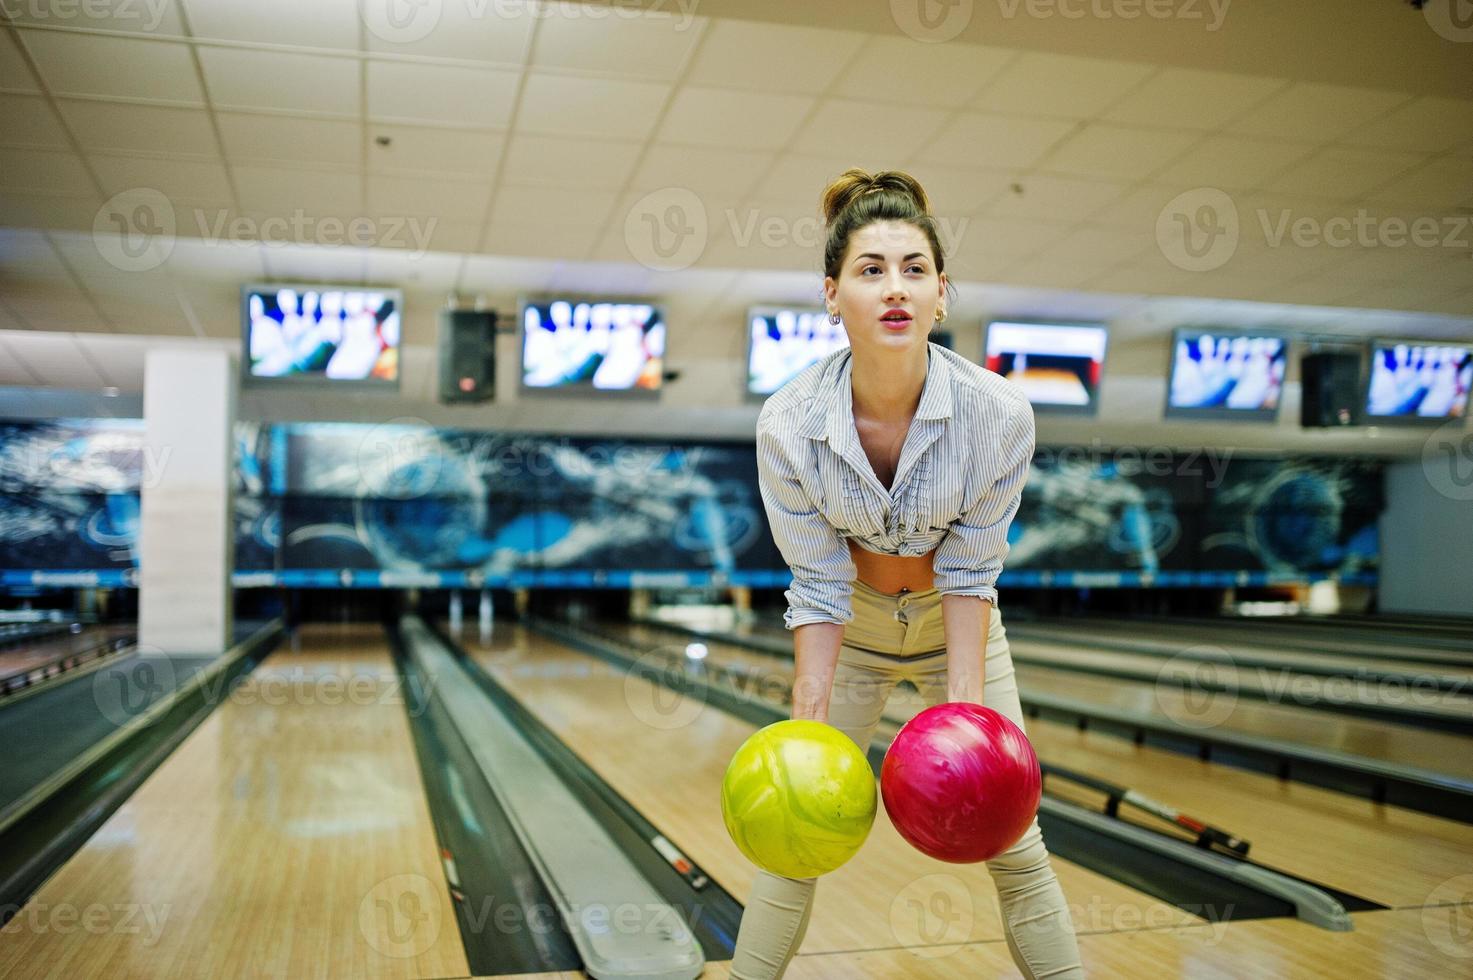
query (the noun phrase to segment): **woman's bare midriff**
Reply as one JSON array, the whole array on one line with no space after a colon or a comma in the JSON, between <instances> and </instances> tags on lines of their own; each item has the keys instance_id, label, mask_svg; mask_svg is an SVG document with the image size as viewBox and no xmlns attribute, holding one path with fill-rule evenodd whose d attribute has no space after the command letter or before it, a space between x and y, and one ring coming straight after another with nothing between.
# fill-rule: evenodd
<instances>
[{"instance_id":1,"label":"woman's bare midriff","mask_svg":"<svg viewBox=\"0 0 1473 980\"><path fill-rule=\"evenodd\" d=\"M851 539L846 539L855 566L858 579L879 592L894 595L906 590L913 592L925 591L934 587L933 561L935 550L919 556L902 556L877 554L866 550Z\"/></svg>"}]
</instances>

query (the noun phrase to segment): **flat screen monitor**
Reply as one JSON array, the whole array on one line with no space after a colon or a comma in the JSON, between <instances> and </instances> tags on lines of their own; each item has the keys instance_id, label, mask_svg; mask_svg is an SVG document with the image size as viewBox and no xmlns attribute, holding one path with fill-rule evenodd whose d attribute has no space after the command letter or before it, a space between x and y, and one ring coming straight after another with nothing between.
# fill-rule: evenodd
<instances>
[{"instance_id":1,"label":"flat screen monitor","mask_svg":"<svg viewBox=\"0 0 1473 980\"><path fill-rule=\"evenodd\" d=\"M1373 343L1365 403L1367 420L1395 423L1437 423L1466 416L1473 381L1473 345L1424 341L1377 340Z\"/></svg>"},{"instance_id":2,"label":"flat screen monitor","mask_svg":"<svg viewBox=\"0 0 1473 980\"><path fill-rule=\"evenodd\" d=\"M748 393L758 396L770 395L806 368L834 351L849 346L844 324L831 324L823 308L764 307L750 308L747 315L748 333Z\"/></svg>"},{"instance_id":3,"label":"flat screen monitor","mask_svg":"<svg viewBox=\"0 0 1473 980\"><path fill-rule=\"evenodd\" d=\"M988 324L984 346L984 366L1019 385L1037 410L1048 412L1092 414L1096 411L1107 342L1107 331L1104 325L1098 324L997 320Z\"/></svg>"},{"instance_id":4,"label":"flat screen monitor","mask_svg":"<svg viewBox=\"0 0 1473 980\"><path fill-rule=\"evenodd\" d=\"M657 394L663 383L666 329L661 308L648 303L609 301L574 298L523 300L519 311L522 328L522 389L533 392Z\"/></svg>"},{"instance_id":5,"label":"flat screen monitor","mask_svg":"<svg viewBox=\"0 0 1473 980\"><path fill-rule=\"evenodd\" d=\"M243 347L247 355L242 358L244 382L251 385L292 384L398 388L403 299L401 290L347 286L288 284L258 284L242 286Z\"/></svg>"},{"instance_id":6,"label":"flat screen monitor","mask_svg":"<svg viewBox=\"0 0 1473 980\"><path fill-rule=\"evenodd\" d=\"M1166 415L1175 417L1256 421L1276 420L1287 365L1288 339L1269 333L1222 331L1205 328L1179 328L1174 333L1169 378Z\"/></svg>"}]
</instances>

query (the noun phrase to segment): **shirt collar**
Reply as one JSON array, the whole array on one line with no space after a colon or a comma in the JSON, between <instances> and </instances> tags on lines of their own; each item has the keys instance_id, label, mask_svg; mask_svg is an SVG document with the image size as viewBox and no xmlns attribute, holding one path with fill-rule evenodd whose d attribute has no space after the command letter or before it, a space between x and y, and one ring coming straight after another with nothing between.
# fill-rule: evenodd
<instances>
[{"instance_id":1,"label":"shirt collar","mask_svg":"<svg viewBox=\"0 0 1473 980\"><path fill-rule=\"evenodd\" d=\"M852 412L852 351L845 349L828 367L818 381L819 396L813 399L799 434L814 439L827 439L831 446L841 450L857 435ZM952 417L953 401L950 366L945 357L929 350L926 381L915 415L916 419L943 420Z\"/></svg>"}]
</instances>

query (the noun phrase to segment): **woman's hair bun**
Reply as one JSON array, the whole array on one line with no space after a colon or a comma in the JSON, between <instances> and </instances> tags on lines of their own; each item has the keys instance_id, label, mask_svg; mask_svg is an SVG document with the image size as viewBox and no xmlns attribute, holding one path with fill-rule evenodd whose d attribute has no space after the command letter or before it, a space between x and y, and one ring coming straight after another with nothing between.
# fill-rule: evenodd
<instances>
[{"instance_id":1,"label":"woman's hair bun","mask_svg":"<svg viewBox=\"0 0 1473 980\"><path fill-rule=\"evenodd\" d=\"M828 184L821 197L821 208L826 224L832 225L843 211L854 201L864 195L883 191L895 193L910 198L921 215L930 214L929 200L920 183L908 173L897 171L882 171L872 174L860 168L850 168Z\"/></svg>"}]
</instances>

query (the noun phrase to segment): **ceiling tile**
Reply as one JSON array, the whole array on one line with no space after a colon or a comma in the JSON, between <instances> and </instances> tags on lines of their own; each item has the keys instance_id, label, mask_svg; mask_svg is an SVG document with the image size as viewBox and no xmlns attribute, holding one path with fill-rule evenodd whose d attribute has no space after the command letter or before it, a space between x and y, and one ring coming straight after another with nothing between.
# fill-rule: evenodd
<instances>
[{"instance_id":1,"label":"ceiling tile","mask_svg":"<svg viewBox=\"0 0 1473 980\"><path fill-rule=\"evenodd\" d=\"M1441 98L1423 97L1399 107L1386 115L1354 130L1342 137L1341 141L1351 145L1428 152L1440 152L1473 139L1473 101Z\"/></svg>"},{"instance_id":2,"label":"ceiling tile","mask_svg":"<svg viewBox=\"0 0 1473 980\"><path fill-rule=\"evenodd\" d=\"M528 72L517 117L517 131L589 138L631 139L645 136L653 126L669 92L669 86L658 83L594 80Z\"/></svg>"},{"instance_id":3,"label":"ceiling tile","mask_svg":"<svg viewBox=\"0 0 1473 980\"><path fill-rule=\"evenodd\" d=\"M70 279L71 275L58 256L47 235L39 231L10 228L0 228L0 275L16 278L37 278Z\"/></svg>"},{"instance_id":4,"label":"ceiling tile","mask_svg":"<svg viewBox=\"0 0 1473 980\"><path fill-rule=\"evenodd\" d=\"M246 211L276 216L291 216L300 211L306 218L360 214L362 206L362 179L358 176L329 171L243 166L234 169L233 174L239 194L241 207Z\"/></svg>"},{"instance_id":5,"label":"ceiling tile","mask_svg":"<svg viewBox=\"0 0 1473 980\"><path fill-rule=\"evenodd\" d=\"M30 193L0 190L0 224L14 227L52 229L91 229L105 199L91 190L85 194L72 197L57 197L50 193ZM3 166L4 151L0 151L0 166ZM0 172L0 184L5 175Z\"/></svg>"},{"instance_id":6,"label":"ceiling tile","mask_svg":"<svg viewBox=\"0 0 1473 980\"><path fill-rule=\"evenodd\" d=\"M1361 196L1398 174L1416 166L1422 160L1418 155L1383 151L1329 147L1299 162L1291 169L1266 183L1265 188L1273 192L1313 195L1326 198L1352 199Z\"/></svg>"},{"instance_id":7,"label":"ceiling tile","mask_svg":"<svg viewBox=\"0 0 1473 980\"><path fill-rule=\"evenodd\" d=\"M630 182L631 187L645 192L665 188L685 188L700 195L739 198L751 190L753 183L772 163L776 156L772 153L655 144L649 147Z\"/></svg>"},{"instance_id":8,"label":"ceiling tile","mask_svg":"<svg viewBox=\"0 0 1473 980\"><path fill-rule=\"evenodd\" d=\"M1144 126L1215 130L1287 85L1285 80L1221 72L1168 68L1156 74L1109 108L1103 118L1115 122Z\"/></svg>"},{"instance_id":9,"label":"ceiling tile","mask_svg":"<svg viewBox=\"0 0 1473 980\"><path fill-rule=\"evenodd\" d=\"M1076 123L1059 120L1037 120L977 113L963 113L951 122L920 154L921 158L935 164L982 167L996 169L1030 167L1055 144L1076 128Z\"/></svg>"},{"instance_id":10,"label":"ceiling tile","mask_svg":"<svg viewBox=\"0 0 1473 980\"><path fill-rule=\"evenodd\" d=\"M62 333L77 330L110 331L109 327L100 318L94 306L72 283L45 283L33 282L7 283L4 292L4 302L31 330Z\"/></svg>"},{"instance_id":11,"label":"ceiling tile","mask_svg":"<svg viewBox=\"0 0 1473 980\"><path fill-rule=\"evenodd\" d=\"M1408 100L1409 96L1404 93L1312 83L1297 83L1288 89L1275 95L1228 126L1230 132L1263 137L1268 139L1319 142L1334 140Z\"/></svg>"},{"instance_id":12,"label":"ceiling tile","mask_svg":"<svg viewBox=\"0 0 1473 980\"><path fill-rule=\"evenodd\" d=\"M536 35L530 62L537 69L555 69L606 73L611 76L632 79L674 80L707 25L707 18L679 16L659 11L634 15L619 8L578 7L579 13L612 12L613 16L550 16L543 21Z\"/></svg>"},{"instance_id":13,"label":"ceiling tile","mask_svg":"<svg viewBox=\"0 0 1473 980\"><path fill-rule=\"evenodd\" d=\"M31 30L23 32L25 44L32 54L49 88L56 94L146 99L198 105L204 101L188 46L184 43L64 32Z\"/></svg>"},{"instance_id":14,"label":"ceiling tile","mask_svg":"<svg viewBox=\"0 0 1473 980\"><path fill-rule=\"evenodd\" d=\"M449 128L374 123L369 125L370 143L368 150L370 172L395 174L424 173L451 173L493 178L505 136L499 133ZM378 146L375 141L382 136L391 140L389 147ZM579 142L577 157L585 158L586 143Z\"/></svg>"},{"instance_id":15,"label":"ceiling tile","mask_svg":"<svg viewBox=\"0 0 1473 980\"><path fill-rule=\"evenodd\" d=\"M912 108L898 113L894 106L876 102L844 99L825 99L819 102L792 142L792 148L809 155L829 153L847 154L862 160L883 160L911 156L938 134L949 113L940 109Z\"/></svg>"},{"instance_id":16,"label":"ceiling tile","mask_svg":"<svg viewBox=\"0 0 1473 980\"><path fill-rule=\"evenodd\" d=\"M0 95L0 119L4 119L4 125L0 129L0 144L41 148L69 149L70 145L59 120L42 96Z\"/></svg>"},{"instance_id":17,"label":"ceiling tile","mask_svg":"<svg viewBox=\"0 0 1473 980\"><path fill-rule=\"evenodd\" d=\"M256 109L272 111L320 112L330 114L357 116L360 110L359 85L359 63L351 58L246 49L199 47L199 56L213 103L220 108Z\"/></svg>"},{"instance_id":18,"label":"ceiling tile","mask_svg":"<svg viewBox=\"0 0 1473 980\"><path fill-rule=\"evenodd\" d=\"M357 171L362 163L364 130L359 123L351 121L246 113L218 112L216 116L225 150L232 164L247 163L307 163L333 166Z\"/></svg>"},{"instance_id":19,"label":"ceiling tile","mask_svg":"<svg viewBox=\"0 0 1473 980\"><path fill-rule=\"evenodd\" d=\"M1129 179L1151 174L1185 151L1200 138L1194 134L1139 129L1105 124L1089 124L1081 131L1071 136L1038 164L1039 169L1084 176Z\"/></svg>"},{"instance_id":20,"label":"ceiling tile","mask_svg":"<svg viewBox=\"0 0 1473 980\"><path fill-rule=\"evenodd\" d=\"M217 142L206 112L201 109L162 107L87 100L61 99L59 103L62 115L81 145L90 150L183 154L214 157L218 156Z\"/></svg>"},{"instance_id":21,"label":"ceiling tile","mask_svg":"<svg viewBox=\"0 0 1473 980\"><path fill-rule=\"evenodd\" d=\"M0 31L0 89L21 92L39 92L40 89L24 59L8 31Z\"/></svg>"},{"instance_id":22,"label":"ceiling tile","mask_svg":"<svg viewBox=\"0 0 1473 980\"><path fill-rule=\"evenodd\" d=\"M782 153L775 156L771 169L750 192L758 198L792 205L809 206L817 214L822 194L828 183L856 163L849 155L815 156L796 153ZM917 170L916 175L925 183Z\"/></svg>"},{"instance_id":23,"label":"ceiling tile","mask_svg":"<svg viewBox=\"0 0 1473 980\"><path fill-rule=\"evenodd\" d=\"M561 13L556 7L535 8L526 0L477 0L473 2L424 3L416 6L409 21L397 27L381 19L391 9L384 5L362 8L373 15L365 20L364 39L370 52L495 63L506 66L524 65L533 28L547 17Z\"/></svg>"},{"instance_id":24,"label":"ceiling tile","mask_svg":"<svg viewBox=\"0 0 1473 980\"><path fill-rule=\"evenodd\" d=\"M0 148L0 189L30 191L47 194L83 196L93 193L94 186L77 154L68 152Z\"/></svg>"},{"instance_id":25,"label":"ceiling tile","mask_svg":"<svg viewBox=\"0 0 1473 980\"><path fill-rule=\"evenodd\" d=\"M90 159L93 169L103 184L104 192L110 196L132 189L147 188L160 191L178 207L185 204L229 205L233 198L224 165L220 163L185 160L161 160L146 158L93 154Z\"/></svg>"},{"instance_id":26,"label":"ceiling tile","mask_svg":"<svg viewBox=\"0 0 1473 980\"><path fill-rule=\"evenodd\" d=\"M1316 148L1312 144L1272 142L1239 136L1211 136L1154 174L1152 178L1174 184L1216 187L1226 190L1243 190L1256 188L1275 175L1313 153Z\"/></svg>"},{"instance_id":27,"label":"ceiling tile","mask_svg":"<svg viewBox=\"0 0 1473 980\"><path fill-rule=\"evenodd\" d=\"M468 216L478 219L485 213L491 192L490 181L468 181L443 178L432 181L414 178L379 176L368 176L367 181L368 213L383 218L418 218L422 220L433 218L439 221L465 220Z\"/></svg>"},{"instance_id":28,"label":"ceiling tile","mask_svg":"<svg viewBox=\"0 0 1473 980\"><path fill-rule=\"evenodd\" d=\"M909 103L926 106L958 107L969 104L980 89L997 75L1014 55L1012 51L961 42L927 43L907 37L875 35L870 37L832 87L850 98Z\"/></svg>"},{"instance_id":29,"label":"ceiling tile","mask_svg":"<svg viewBox=\"0 0 1473 980\"><path fill-rule=\"evenodd\" d=\"M487 228L483 248L484 253L492 254L551 258L560 260L581 258L592 249L598 230L597 225L493 224Z\"/></svg>"},{"instance_id":30,"label":"ceiling tile","mask_svg":"<svg viewBox=\"0 0 1473 980\"><path fill-rule=\"evenodd\" d=\"M541 223L557 227L582 226L599 227L617 198L617 194L610 190L575 187L556 188L502 183L497 192L490 219L493 226L531 226Z\"/></svg>"},{"instance_id":31,"label":"ceiling tile","mask_svg":"<svg viewBox=\"0 0 1473 980\"><path fill-rule=\"evenodd\" d=\"M1077 119L1093 118L1156 70L1150 65L1036 52L1024 52L1008 64L981 93L972 107L983 111L1020 116L1047 116Z\"/></svg>"},{"instance_id":32,"label":"ceiling tile","mask_svg":"<svg viewBox=\"0 0 1473 980\"><path fill-rule=\"evenodd\" d=\"M698 57L683 80L686 84L758 91L769 91L816 95L826 89L864 43L865 35L857 32L792 26L777 31L767 24L726 19L711 21L701 45Z\"/></svg>"},{"instance_id":33,"label":"ceiling tile","mask_svg":"<svg viewBox=\"0 0 1473 980\"><path fill-rule=\"evenodd\" d=\"M368 114L371 120L416 123L435 122L489 128L506 128L510 122L518 78L517 72L508 70L379 61L371 61L368 66Z\"/></svg>"},{"instance_id":34,"label":"ceiling tile","mask_svg":"<svg viewBox=\"0 0 1473 980\"><path fill-rule=\"evenodd\" d=\"M1451 211L1473 198L1473 166L1467 160L1454 157L1441 157L1429 161L1413 170L1399 175L1375 190L1371 195L1375 200L1415 206L1434 211Z\"/></svg>"},{"instance_id":35,"label":"ceiling tile","mask_svg":"<svg viewBox=\"0 0 1473 980\"><path fill-rule=\"evenodd\" d=\"M629 175L640 152L641 143L611 140L600 140L597 154L588 153L588 141L578 138L540 136L518 133L511 140L504 163L503 179L516 183L534 183L541 182L609 189L621 188ZM484 163L488 172L495 160L494 155Z\"/></svg>"},{"instance_id":36,"label":"ceiling tile","mask_svg":"<svg viewBox=\"0 0 1473 980\"><path fill-rule=\"evenodd\" d=\"M1022 188L1021 193L1013 192L1010 187L988 207L987 213L992 216L1018 218L1035 217L1067 222L1077 222L1124 196L1127 191L1127 184L1034 174L1016 177L1013 182Z\"/></svg>"},{"instance_id":37,"label":"ceiling tile","mask_svg":"<svg viewBox=\"0 0 1473 980\"><path fill-rule=\"evenodd\" d=\"M795 138L800 124L814 104L814 99L804 96L748 92L689 86L678 90L656 137L661 141L754 150L774 150L782 148Z\"/></svg>"},{"instance_id":38,"label":"ceiling tile","mask_svg":"<svg viewBox=\"0 0 1473 980\"><path fill-rule=\"evenodd\" d=\"M356 0L312 0L308 4L295 0L254 0L250 3L234 3L223 0L187 0L191 32L196 38L283 44L304 47L359 49L359 25Z\"/></svg>"},{"instance_id":39,"label":"ceiling tile","mask_svg":"<svg viewBox=\"0 0 1473 980\"><path fill-rule=\"evenodd\" d=\"M1011 187L1020 177L1015 171L988 170L977 167L950 167L921 162L905 168L918 179L926 190L933 212L939 215L959 215L972 213L987 204L1011 193ZM841 172L843 168L831 172L831 178Z\"/></svg>"}]
</instances>

